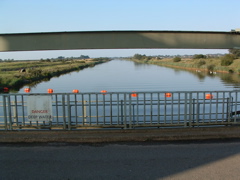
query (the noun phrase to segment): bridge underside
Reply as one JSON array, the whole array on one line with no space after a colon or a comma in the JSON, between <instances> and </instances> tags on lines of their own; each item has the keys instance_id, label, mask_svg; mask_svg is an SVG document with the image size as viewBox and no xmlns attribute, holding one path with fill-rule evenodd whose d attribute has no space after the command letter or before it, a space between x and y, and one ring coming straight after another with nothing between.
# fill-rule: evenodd
<instances>
[{"instance_id":1,"label":"bridge underside","mask_svg":"<svg viewBox=\"0 0 240 180\"><path fill-rule=\"evenodd\" d=\"M0 34L0 52L9 51L25 51L48 50L62 50L85 49L162 49L225 49L240 48L240 33L234 32L187 31L85 31L81 32L60 32L38 33L30 33L8 34Z\"/></svg>"}]
</instances>

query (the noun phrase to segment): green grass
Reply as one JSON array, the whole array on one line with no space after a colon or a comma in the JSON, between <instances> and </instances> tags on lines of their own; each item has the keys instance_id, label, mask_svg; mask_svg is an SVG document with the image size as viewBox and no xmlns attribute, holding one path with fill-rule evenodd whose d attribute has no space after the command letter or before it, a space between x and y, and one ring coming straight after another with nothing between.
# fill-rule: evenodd
<instances>
[{"instance_id":1,"label":"green grass","mask_svg":"<svg viewBox=\"0 0 240 180\"><path fill-rule=\"evenodd\" d=\"M220 72L229 72L240 73L240 59L235 59L231 65L227 66L222 66L221 63L221 59L219 58L208 58L206 59L182 59L181 61L177 62L173 62L173 59L162 59L160 60L152 59L148 61L140 60L132 60L134 61L142 63L156 64L156 65L172 67L184 69L193 70L209 71Z\"/></svg>"},{"instance_id":2,"label":"green grass","mask_svg":"<svg viewBox=\"0 0 240 180\"><path fill-rule=\"evenodd\" d=\"M63 61L53 62L31 61L22 61L4 62L0 62L0 90L2 86L3 87L8 87L16 90L23 86L23 85L33 83L47 78L48 79L55 76L59 76L59 75L83 69L87 67L91 67L97 65L95 64L103 63L109 61L109 59L104 59L96 61L95 59L84 60L86 61L79 60ZM26 72L20 72L21 68L26 68Z\"/></svg>"}]
</instances>

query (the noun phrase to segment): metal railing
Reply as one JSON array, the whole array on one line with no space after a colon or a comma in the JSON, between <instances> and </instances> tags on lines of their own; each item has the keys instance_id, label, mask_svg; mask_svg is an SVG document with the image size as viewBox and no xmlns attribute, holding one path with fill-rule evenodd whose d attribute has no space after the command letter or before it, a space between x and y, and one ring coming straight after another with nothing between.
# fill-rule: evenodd
<instances>
[{"instance_id":1,"label":"metal railing","mask_svg":"<svg viewBox=\"0 0 240 180\"><path fill-rule=\"evenodd\" d=\"M231 125L240 124L240 118L237 117L240 112L240 100L238 91L219 91L209 92L205 91L183 92L173 91L175 92L137 92L125 93L121 92L101 93L64 93L42 94L0 94L0 129L4 130L25 129L62 129L67 130L87 128L120 128L157 127L189 127L208 126ZM52 118L49 120L32 120L29 115L28 109L31 108L27 103L29 96L49 96L51 99L51 113Z\"/></svg>"}]
</instances>

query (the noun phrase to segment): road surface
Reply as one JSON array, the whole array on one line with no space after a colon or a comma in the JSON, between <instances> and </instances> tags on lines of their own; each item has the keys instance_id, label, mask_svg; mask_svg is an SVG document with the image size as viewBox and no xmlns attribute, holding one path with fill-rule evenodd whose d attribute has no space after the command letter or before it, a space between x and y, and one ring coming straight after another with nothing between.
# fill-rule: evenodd
<instances>
[{"instance_id":1,"label":"road surface","mask_svg":"<svg viewBox=\"0 0 240 180\"><path fill-rule=\"evenodd\" d=\"M105 143L81 144L55 143L57 142L40 144L0 144L0 180L22 179L26 180L58 179L68 180L77 179L117 179L148 179L152 180L165 179L180 179L184 180L203 179L239 179L240 175L240 140L213 140L209 141L195 141L173 142L147 142Z\"/></svg>"}]
</instances>

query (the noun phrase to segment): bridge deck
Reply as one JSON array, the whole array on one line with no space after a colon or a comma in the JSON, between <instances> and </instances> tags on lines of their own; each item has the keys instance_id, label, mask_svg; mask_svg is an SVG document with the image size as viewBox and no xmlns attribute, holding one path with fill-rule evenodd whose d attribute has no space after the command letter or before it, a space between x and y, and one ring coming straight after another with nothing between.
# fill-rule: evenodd
<instances>
[{"instance_id":1,"label":"bridge deck","mask_svg":"<svg viewBox=\"0 0 240 180\"><path fill-rule=\"evenodd\" d=\"M24 51L47 50L59 50L82 49L150 49L169 48L176 49L223 49L240 48L240 32L222 32L200 31L81 31L79 32L56 32L34 33L1 34L0 35L0 51Z\"/></svg>"}]
</instances>

